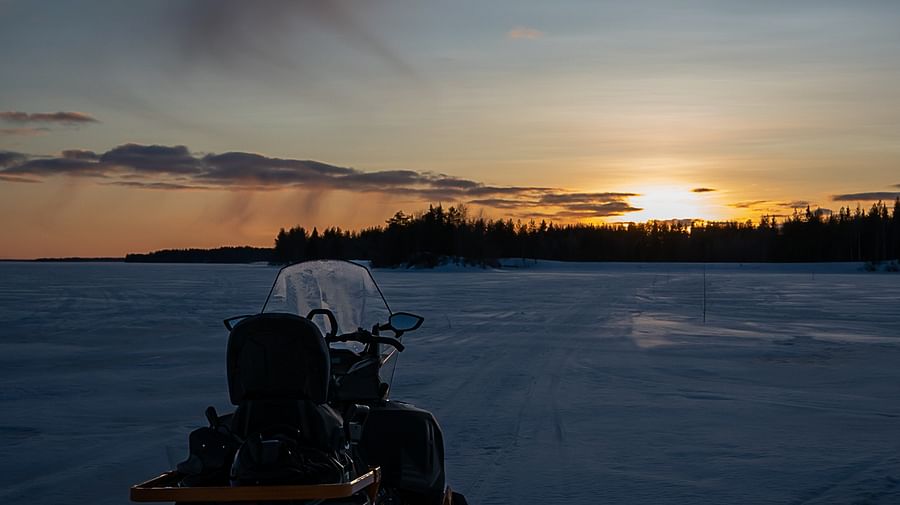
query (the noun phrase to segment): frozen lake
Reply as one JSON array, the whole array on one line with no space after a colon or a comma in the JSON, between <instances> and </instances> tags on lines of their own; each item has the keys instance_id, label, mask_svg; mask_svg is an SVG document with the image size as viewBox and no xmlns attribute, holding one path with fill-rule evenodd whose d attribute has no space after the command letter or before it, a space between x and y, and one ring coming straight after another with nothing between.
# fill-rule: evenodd
<instances>
[{"instance_id":1,"label":"frozen lake","mask_svg":"<svg viewBox=\"0 0 900 505\"><path fill-rule=\"evenodd\" d=\"M425 315L425 326L404 338L408 346L398 365L392 396L433 410L444 428L449 482L474 504L526 503L703 504L740 503L900 503L900 275L864 273L855 265L709 265L706 272L707 308L703 323L703 265L542 263L525 270L374 271L391 307ZM127 504L128 487L169 467L171 459L184 459L189 430L204 424L203 411L208 404L228 411L224 361L226 336L222 318L259 310L277 270L255 265L181 265L0 263L0 501L7 504Z\"/></svg>"}]
</instances>

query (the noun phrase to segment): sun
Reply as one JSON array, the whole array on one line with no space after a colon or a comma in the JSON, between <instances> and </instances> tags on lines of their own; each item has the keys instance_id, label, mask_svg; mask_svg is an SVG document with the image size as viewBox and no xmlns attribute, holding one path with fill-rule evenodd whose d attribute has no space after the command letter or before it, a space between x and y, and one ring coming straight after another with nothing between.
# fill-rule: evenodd
<instances>
[{"instance_id":1,"label":"sun","mask_svg":"<svg viewBox=\"0 0 900 505\"><path fill-rule=\"evenodd\" d=\"M622 215L617 221L641 222L651 220L690 219L713 220L720 218L714 195L714 191L706 189L702 191L684 185L668 184L657 184L639 187L630 191L639 195L630 198L629 202L632 206L643 210Z\"/></svg>"}]
</instances>

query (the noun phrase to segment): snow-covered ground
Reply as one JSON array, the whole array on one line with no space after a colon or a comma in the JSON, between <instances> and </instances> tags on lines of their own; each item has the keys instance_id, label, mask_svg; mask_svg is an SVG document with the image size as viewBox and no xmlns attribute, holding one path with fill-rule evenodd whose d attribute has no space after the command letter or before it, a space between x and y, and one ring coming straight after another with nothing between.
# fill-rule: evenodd
<instances>
[{"instance_id":1,"label":"snow-covered ground","mask_svg":"<svg viewBox=\"0 0 900 505\"><path fill-rule=\"evenodd\" d=\"M477 503L693 503L900 503L900 274L862 272L859 265L709 265L706 269L706 322L703 318L703 265L539 263L526 269L483 270L448 267L435 271L376 270L375 275L393 308L418 312L427 318L423 328L406 336L407 349L398 366L392 395L433 410L444 426L449 482ZM228 410L224 370L225 333L221 318L258 310L277 270L264 266L0 263L0 501L7 504L126 503L129 485L157 473L185 456L188 431L204 423L203 410L209 404Z\"/></svg>"}]
</instances>

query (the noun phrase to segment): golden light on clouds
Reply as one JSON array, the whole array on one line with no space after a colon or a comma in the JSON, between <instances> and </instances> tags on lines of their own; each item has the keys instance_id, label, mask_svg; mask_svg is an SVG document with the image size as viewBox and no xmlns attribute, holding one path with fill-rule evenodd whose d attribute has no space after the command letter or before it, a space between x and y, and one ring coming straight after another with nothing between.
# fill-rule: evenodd
<instances>
[{"instance_id":1,"label":"golden light on clouds","mask_svg":"<svg viewBox=\"0 0 900 505\"><path fill-rule=\"evenodd\" d=\"M702 187L694 187L680 183L655 183L636 186L631 190L639 195L629 200L632 205L643 210L628 214L613 221L620 221L641 222L651 220L686 219L718 220L728 218L724 206L719 203L718 191Z\"/></svg>"}]
</instances>

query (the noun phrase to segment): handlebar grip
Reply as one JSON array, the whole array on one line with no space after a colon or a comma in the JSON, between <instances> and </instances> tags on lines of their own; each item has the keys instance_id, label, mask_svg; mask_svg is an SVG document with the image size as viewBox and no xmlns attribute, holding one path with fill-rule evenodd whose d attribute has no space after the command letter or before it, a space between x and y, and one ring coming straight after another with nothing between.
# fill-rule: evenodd
<instances>
[{"instance_id":1,"label":"handlebar grip","mask_svg":"<svg viewBox=\"0 0 900 505\"><path fill-rule=\"evenodd\" d=\"M385 344L390 345L396 348L400 352L405 351L405 346L398 340L394 338L378 336L379 337L373 337L372 340L373 342Z\"/></svg>"},{"instance_id":2,"label":"handlebar grip","mask_svg":"<svg viewBox=\"0 0 900 505\"><path fill-rule=\"evenodd\" d=\"M376 343L390 345L394 347L401 353L406 347L397 339L391 337L377 336L373 336L370 332L363 330L358 330L354 332L340 335L329 335L325 337L326 343L353 341L365 344Z\"/></svg>"},{"instance_id":3,"label":"handlebar grip","mask_svg":"<svg viewBox=\"0 0 900 505\"><path fill-rule=\"evenodd\" d=\"M354 341L362 343L367 343L371 342L371 335L366 330L358 330L353 332L339 335L326 335L325 339L327 343Z\"/></svg>"}]
</instances>

